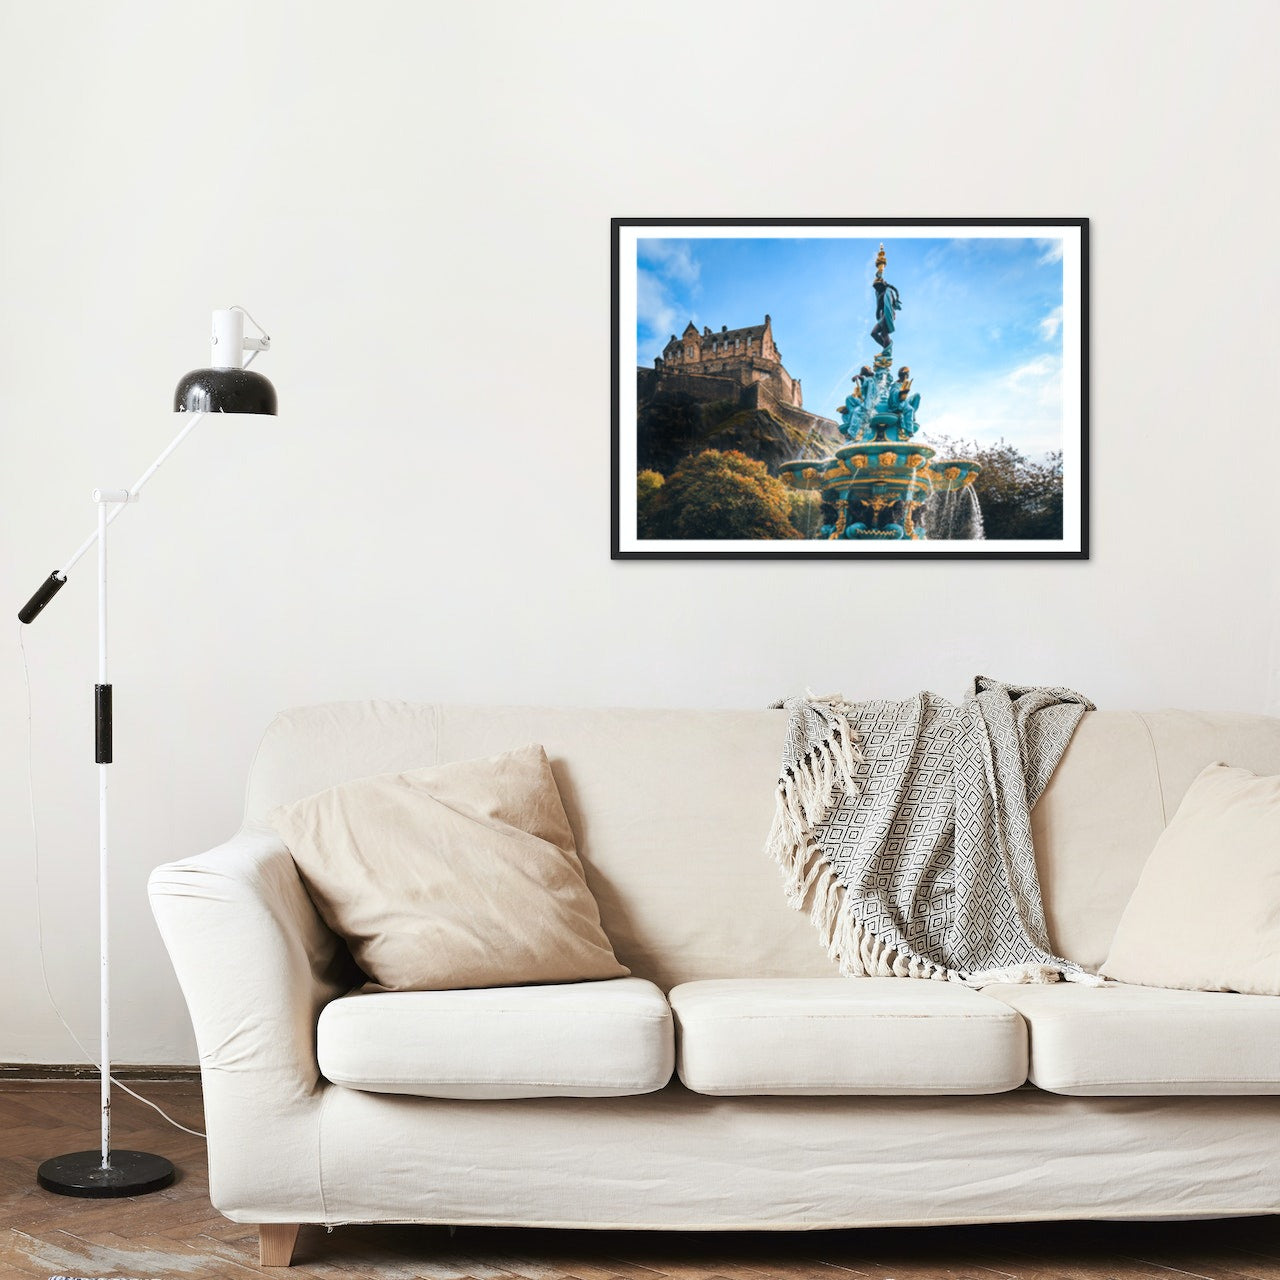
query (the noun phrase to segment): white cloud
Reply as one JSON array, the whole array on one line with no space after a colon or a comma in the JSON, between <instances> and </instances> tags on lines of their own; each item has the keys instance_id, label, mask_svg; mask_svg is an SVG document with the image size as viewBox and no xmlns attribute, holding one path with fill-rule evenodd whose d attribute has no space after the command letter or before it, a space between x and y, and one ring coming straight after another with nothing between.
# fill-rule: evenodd
<instances>
[{"instance_id":1,"label":"white cloud","mask_svg":"<svg viewBox=\"0 0 1280 1280\"><path fill-rule=\"evenodd\" d=\"M1008 389L1016 389L1051 375L1060 367L1060 361L1052 356L1043 354L1015 368L1003 376L1002 380Z\"/></svg>"},{"instance_id":2,"label":"white cloud","mask_svg":"<svg viewBox=\"0 0 1280 1280\"><path fill-rule=\"evenodd\" d=\"M647 239L638 241L637 302L637 319L640 332L637 354L640 363L647 364L660 354L673 333L679 333L690 318L688 311L677 310L677 296L689 299L697 295L700 266L689 241L666 239Z\"/></svg>"},{"instance_id":3,"label":"white cloud","mask_svg":"<svg viewBox=\"0 0 1280 1280\"><path fill-rule=\"evenodd\" d=\"M694 256L691 244L687 241L660 239L645 239L638 242L638 256L645 261L646 265L666 279L685 286L691 286L697 283L700 273L700 265Z\"/></svg>"},{"instance_id":4,"label":"white cloud","mask_svg":"<svg viewBox=\"0 0 1280 1280\"><path fill-rule=\"evenodd\" d=\"M1063 318L1063 306L1058 306L1049 312L1039 323L1040 333L1043 340L1047 342L1053 340L1061 329Z\"/></svg>"},{"instance_id":5,"label":"white cloud","mask_svg":"<svg viewBox=\"0 0 1280 1280\"><path fill-rule=\"evenodd\" d=\"M1038 261L1038 265L1046 265L1061 261L1064 253L1064 240L1060 239L1038 239L1037 244L1042 251Z\"/></svg>"},{"instance_id":6,"label":"white cloud","mask_svg":"<svg viewBox=\"0 0 1280 1280\"><path fill-rule=\"evenodd\" d=\"M670 334L677 331L678 316L667 286L656 274L645 268L639 268L637 275L637 321L644 335L638 345L637 356L641 363L650 364L655 356L660 355L669 340Z\"/></svg>"},{"instance_id":7,"label":"white cloud","mask_svg":"<svg viewBox=\"0 0 1280 1280\"><path fill-rule=\"evenodd\" d=\"M1018 366L1004 374L963 385L940 387L927 404L922 399L920 440L927 445L935 435L992 444L1003 438L1032 458L1063 447L1062 359L1046 354Z\"/></svg>"}]
</instances>

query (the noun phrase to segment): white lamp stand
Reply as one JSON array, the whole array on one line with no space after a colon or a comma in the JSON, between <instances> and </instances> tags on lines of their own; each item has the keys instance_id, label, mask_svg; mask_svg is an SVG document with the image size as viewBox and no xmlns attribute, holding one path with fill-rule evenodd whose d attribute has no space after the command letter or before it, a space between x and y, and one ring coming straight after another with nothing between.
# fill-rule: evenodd
<instances>
[{"instance_id":1,"label":"white lamp stand","mask_svg":"<svg viewBox=\"0 0 1280 1280\"><path fill-rule=\"evenodd\" d=\"M99 1148L52 1157L40 1165L37 1177L41 1187L58 1194L95 1198L132 1196L162 1189L174 1181L175 1168L166 1158L134 1150L112 1149L111 1134L108 776L113 756L112 729L112 691L108 668L108 625L107 529L126 507L137 500L145 484L209 412L276 414L276 395L268 379L248 371L243 352L269 350L270 337L244 338L244 309L234 308L213 313L213 367L188 373L178 384L174 410L191 414L180 432L130 489L94 489L92 498L97 505L97 526L60 570L54 571L19 612L21 623L29 625L67 581L68 572L96 542L98 569L98 675L95 690L95 761L98 766L99 829L100 1035L100 1090L101 1124Z\"/></svg>"}]
</instances>

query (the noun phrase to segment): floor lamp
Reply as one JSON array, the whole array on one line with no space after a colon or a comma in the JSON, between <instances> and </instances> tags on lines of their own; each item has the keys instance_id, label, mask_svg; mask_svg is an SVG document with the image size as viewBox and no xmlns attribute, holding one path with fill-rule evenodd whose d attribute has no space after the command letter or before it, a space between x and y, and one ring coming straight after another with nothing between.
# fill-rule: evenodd
<instances>
[{"instance_id":1,"label":"floor lamp","mask_svg":"<svg viewBox=\"0 0 1280 1280\"><path fill-rule=\"evenodd\" d=\"M241 307L213 312L212 367L190 372L178 382L173 409L188 416L176 437L129 489L94 489L93 499L97 506L97 526L60 569L53 572L18 613L20 623L30 624L66 583L69 570L96 544L98 568L98 675L94 698L95 738L99 804L100 1055L101 1147L51 1158L39 1166L38 1183L48 1191L70 1196L100 1198L130 1196L158 1190L172 1183L176 1171L168 1160L148 1153L111 1148L110 1015L108 805L108 767L112 762L112 689L108 673L107 624L107 528L134 501L158 469L209 413L277 414L276 392L269 380L247 368L258 353L269 349L270 339ZM245 338L245 319L257 328L260 336Z\"/></svg>"}]
</instances>

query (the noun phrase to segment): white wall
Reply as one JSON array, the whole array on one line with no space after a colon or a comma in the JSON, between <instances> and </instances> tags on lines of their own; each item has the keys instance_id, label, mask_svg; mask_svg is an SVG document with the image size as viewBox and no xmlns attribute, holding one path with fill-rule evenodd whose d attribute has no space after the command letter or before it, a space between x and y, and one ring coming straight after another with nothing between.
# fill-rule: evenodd
<instances>
[{"instance_id":1,"label":"white wall","mask_svg":"<svg viewBox=\"0 0 1280 1280\"><path fill-rule=\"evenodd\" d=\"M178 375L205 360L208 310L242 302L269 325L277 346L259 365L279 388L282 417L201 428L114 535L116 1056L124 1062L194 1061L183 1004L144 902L148 869L218 842L233 830L256 735L282 704L374 695L426 700L750 707L806 685L860 696L959 691L971 673L1075 685L1105 705L1264 710L1271 671L1277 320L1275 3L1186 0L902 0L872 3L391 2L2 2L0 9L0 603L13 610L91 527L93 485L128 485L171 435L168 399ZM609 216L1090 216L1093 220L1093 559L1086 563L611 563L609 559ZM93 569L88 561L27 637L35 695L35 790L41 822L49 980L85 1037L96 1028L96 810L90 706L95 661ZM0 677L0 1061L75 1061L39 987L20 666L11 632Z\"/></svg>"}]
</instances>

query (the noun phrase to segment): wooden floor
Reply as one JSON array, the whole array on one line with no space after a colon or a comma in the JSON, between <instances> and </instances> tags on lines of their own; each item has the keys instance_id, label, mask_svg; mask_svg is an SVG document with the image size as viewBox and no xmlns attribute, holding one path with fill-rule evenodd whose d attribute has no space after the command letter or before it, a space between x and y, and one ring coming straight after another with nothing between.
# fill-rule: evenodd
<instances>
[{"instance_id":1,"label":"wooden floor","mask_svg":"<svg viewBox=\"0 0 1280 1280\"><path fill-rule=\"evenodd\" d=\"M45 1194L35 1183L35 1168L44 1157L96 1145L96 1084L2 1081L0 1085L0 1280L58 1275L169 1280L178 1277L361 1277L406 1280L737 1280L808 1277L824 1280L1149 1280L1280 1280L1280 1218L1165 1225L1072 1224L823 1233L596 1233L467 1228L386 1227L302 1228L291 1271L258 1269L255 1230L223 1220L208 1204L203 1144L167 1126L126 1095L116 1095L115 1120L118 1144L167 1155L181 1168L180 1179L171 1189L135 1200L85 1201ZM195 1083L149 1083L137 1087L192 1127L201 1128L199 1089Z\"/></svg>"}]
</instances>

